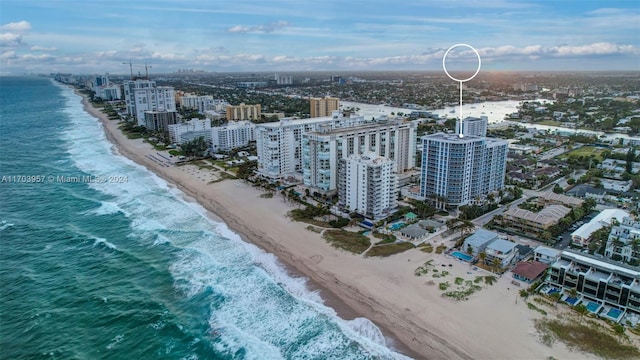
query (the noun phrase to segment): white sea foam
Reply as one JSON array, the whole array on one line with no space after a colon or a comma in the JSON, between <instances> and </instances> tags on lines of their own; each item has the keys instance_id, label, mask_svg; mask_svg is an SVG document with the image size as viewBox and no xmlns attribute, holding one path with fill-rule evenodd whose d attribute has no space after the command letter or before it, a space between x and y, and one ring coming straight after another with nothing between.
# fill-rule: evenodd
<instances>
[{"instance_id":1,"label":"white sea foam","mask_svg":"<svg viewBox=\"0 0 640 360\"><path fill-rule=\"evenodd\" d=\"M125 214L123 215L128 216L128 214L115 203L108 201L102 201L99 207L87 211L86 214L101 215L111 215L119 213Z\"/></svg>"},{"instance_id":2,"label":"white sea foam","mask_svg":"<svg viewBox=\"0 0 640 360\"><path fill-rule=\"evenodd\" d=\"M0 222L0 231L2 231L9 228L14 226L14 224L12 223L8 223L7 221L4 221Z\"/></svg>"},{"instance_id":3,"label":"white sea foam","mask_svg":"<svg viewBox=\"0 0 640 360\"><path fill-rule=\"evenodd\" d=\"M117 346L116 345L124 340L124 335L116 335L106 347L109 351L110 350Z\"/></svg>"},{"instance_id":4,"label":"white sea foam","mask_svg":"<svg viewBox=\"0 0 640 360\"><path fill-rule=\"evenodd\" d=\"M117 248L117 246L111 243L106 239L97 237L92 237L95 239L93 247L94 246L103 245L110 249L116 250Z\"/></svg>"},{"instance_id":5,"label":"white sea foam","mask_svg":"<svg viewBox=\"0 0 640 360\"><path fill-rule=\"evenodd\" d=\"M73 125L65 133L69 153L76 167L92 176L127 175L129 182L112 184L92 183L91 187L109 196L95 212L107 214L122 212L130 219L135 239L149 239L149 245L168 244L178 249L176 260L169 269L174 277L176 288L189 297L201 294L208 289L214 294L210 322L211 329L219 332L218 350L231 353L244 348L247 358L268 359L316 357L326 353L335 358L361 358L364 352L379 358L403 358L385 346L384 338L378 328L367 319L344 320L339 318L334 310L324 305L319 293L308 289L305 278L291 277L274 256L244 241L224 224L210 219L205 209L197 203L187 201L181 192L144 168L121 156L114 155L111 144L107 141L98 122L82 110L79 97L68 91L64 93L68 101L66 112ZM105 239L96 239L96 244L117 248ZM352 345L356 341L362 350L358 350Z\"/></svg>"}]
</instances>

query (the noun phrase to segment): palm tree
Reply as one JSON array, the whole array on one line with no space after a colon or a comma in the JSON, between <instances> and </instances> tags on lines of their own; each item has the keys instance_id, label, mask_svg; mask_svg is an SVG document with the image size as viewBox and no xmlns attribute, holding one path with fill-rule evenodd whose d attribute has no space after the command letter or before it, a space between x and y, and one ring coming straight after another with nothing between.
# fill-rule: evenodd
<instances>
[{"instance_id":1,"label":"palm tree","mask_svg":"<svg viewBox=\"0 0 640 360\"><path fill-rule=\"evenodd\" d=\"M575 306L574 309L579 315L579 322L581 323L584 316L588 311L587 307L586 306L582 304L579 304Z\"/></svg>"},{"instance_id":2,"label":"palm tree","mask_svg":"<svg viewBox=\"0 0 640 360\"><path fill-rule=\"evenodd\" d=\"M483 263L483 265L486 258L486 254L484 251L479 253L479 257L482 263Z\"/></svg>"},{"instance_id":3,"label":"palm tree","mask_svg":"<svg viewBox=\"0 0 640 360\"><path fill-rule=\"evenodd\" d=\"M494 268L494 272L497 272L498 268L499 270L500 264L500 260L498 258L494 258L492 263Z\"/></svg>"},{"instance_id":4,"label":"palm tree","mask_svg":"<svg viewBox=\"0 0 640 360\"><path fill-rule=\"evenodd\" d=\"M559 303L562 297L562 294L560 292L556 292L550 295L550 297L554 299L556 303Z\"/></svg>"},{"instance_id":5,"label":"palm tree","mask_svg":"<svg viewBox=\"0 0 640 360\"><path fill-rule=\"evenodd\" d=\"M624 242L619 239L621 238L617 237L615 237L612 239L613 251L614 253L618 253L621 252L620 249L624 244Z\"/></svg>"},{"instance_id":6,"label":"palm tree","mask_svg":"<svg viewBox=\"0 0 640 360\"><path fill-rule=\"evenodd\" d=\"M528 290L526 289L523 289L519 290L519 295L524 298L527 299L530 294Z\"/></svg>"},{"instance_id":7,"label":"palm tree","mask_svg":"<svg viewBox=\"0 0 640 360\"><path fill-rule=\"evenodd\" d=\"M578 297L578 293L576 288L573 288L569 290L568 291L569 296L573 298L577 298Z\"/></svg>"},{"instance_id":8,"label":"palm tree","mask_svg":"<svg viewBox=\"0 0 640 360\"><path fill-rule=\"evenodd\" d=\"M485 286L492 285L497 281L496 277L492 275L489 275L484 277Z\"/></svg>"}]
</instances>

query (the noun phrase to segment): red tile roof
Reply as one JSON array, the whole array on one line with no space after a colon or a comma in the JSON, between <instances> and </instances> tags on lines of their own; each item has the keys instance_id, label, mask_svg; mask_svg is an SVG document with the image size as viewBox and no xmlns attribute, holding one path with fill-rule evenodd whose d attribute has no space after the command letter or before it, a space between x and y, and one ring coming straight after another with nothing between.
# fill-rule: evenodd
<instances>
[{"instance_id":1,"label":"red tile roof","mask_svg":"<svg viewBox=\"0 0 640 360\"><path fill-rule=\"evenodd\" d=\"M535 279L543 273L548 267L548 265L537 261L530 262L521 262L517 263L512 272L517 275L524 278L532 280Z\"/></svg>"}]
</instances>

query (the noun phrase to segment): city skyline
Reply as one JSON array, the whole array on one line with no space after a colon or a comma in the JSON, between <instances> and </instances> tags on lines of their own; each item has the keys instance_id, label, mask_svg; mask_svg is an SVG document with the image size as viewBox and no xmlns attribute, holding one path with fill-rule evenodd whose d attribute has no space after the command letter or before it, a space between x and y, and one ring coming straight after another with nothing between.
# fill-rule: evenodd
<instances>
[{"instance_id":1,"label":"city skyline","mask_svg":"<svg viewBox=\"0 0 640 360\"><path fill-rule=\"evenodd\" d=\"M173 72L182 69L195 69L209 71L294 71L441 70L443 53L453 44L464 43L474 46L481 55L483 69L492 71L545 70L639 70L640 42L640 9L635 1L540 2L528 1L473 1L453 4L449 1L409 2L400 5L387 1L351 2L347 4L328 2L272 1L267 4L254 1L204 4L198 1L134 1L90 2L64 1L46 2L7 0L0 5L2 16L0 27L0 75L56 72L128 74L129 67L122 63L130 60L136 65L151 64L153 73Z\"/></svg>"}]
</instances>

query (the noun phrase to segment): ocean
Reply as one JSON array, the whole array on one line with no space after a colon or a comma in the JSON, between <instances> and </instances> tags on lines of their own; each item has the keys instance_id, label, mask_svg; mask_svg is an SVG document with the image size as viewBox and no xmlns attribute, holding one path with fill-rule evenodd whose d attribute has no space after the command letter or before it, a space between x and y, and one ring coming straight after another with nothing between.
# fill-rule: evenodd
<instances>
[{"instance_id":1,"label":"ocean","mask_svg":"<svg viewBox=\"0 0 640 360\"><path fill-rule=\"evenodd\" d=\"M81 100L71 89L46 78L28 77L1 77L0 85L0 359L395 359L404 357L385 346L385 340L379 329L367 319L344 320L324 304L318 293L309 289L304 278L291 277L274 256L242 240L223 223L211 220L201 206L185 199L180 191L144 168L119 155L107 140L99 122L82 109Z\"/></svg>"}]
</instances>

